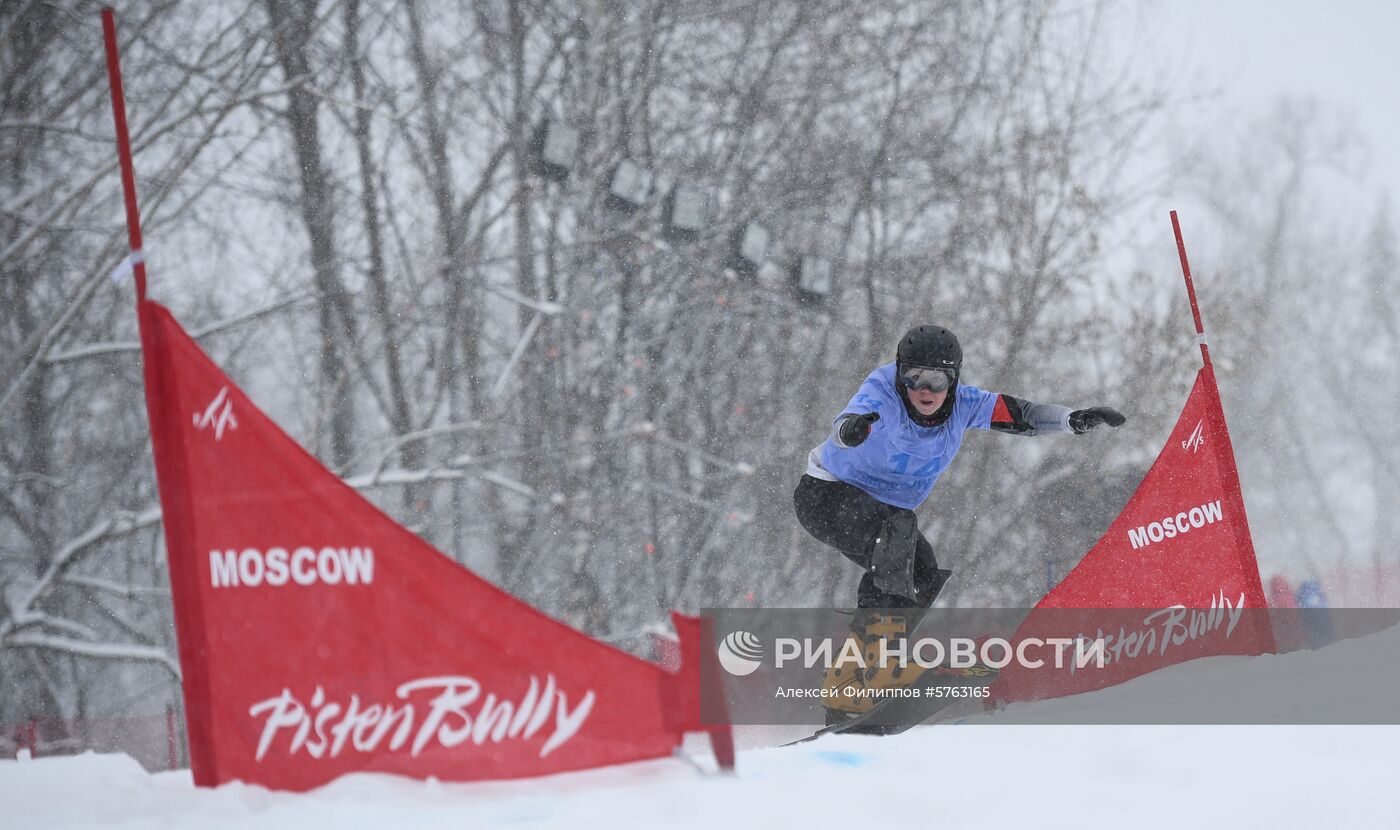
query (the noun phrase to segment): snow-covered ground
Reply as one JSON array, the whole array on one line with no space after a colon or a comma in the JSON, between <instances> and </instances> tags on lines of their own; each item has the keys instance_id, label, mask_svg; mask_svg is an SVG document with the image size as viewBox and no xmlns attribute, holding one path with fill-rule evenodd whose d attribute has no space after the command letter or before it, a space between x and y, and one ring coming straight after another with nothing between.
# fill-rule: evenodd
<instances>
[{"instance_id":1,"label":"snow-covered ground","mask_svg":"<svg viewBox=\"0 0 1400 830\"><path fill-rule=\"evenodd\" d=\"M473 828L502 826L581 827L973 827L1062 828L1303 827L1400 828L1400 791L1395 786L1400 750L1400 726L1051 726L1032 723L1079 707L1150 708L1191 695L1196 688L1233 689L1242 711L1262 688L1291 690L1273 697L1275 707L1314 699L1320 682L1393 682L1400 628L1305 654L1195 661L1094 695L1022 706L975 719L993 726L962 723L920 728L891 738L837 736L786 749L753 746L776 737L770 729L745 732L736 775L715 774L706 763L675 759L522 782L451 784L368 774L346 777L308 794L289 794L236 784L212 790L195 790L187 773L149 774L129 758L115 754L0 762L0 826L32 828L87 827L201 827L273 830L313 827ZM1385 653L1373 677L1357 676L1357 654Z\"/></svg>"}]
</instances>

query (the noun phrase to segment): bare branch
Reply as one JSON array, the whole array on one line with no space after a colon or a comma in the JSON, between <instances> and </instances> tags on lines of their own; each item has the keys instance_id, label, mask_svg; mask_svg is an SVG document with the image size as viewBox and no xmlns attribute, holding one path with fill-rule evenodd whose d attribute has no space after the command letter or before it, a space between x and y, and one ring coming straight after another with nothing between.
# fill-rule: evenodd
<instances>
[{"instance_id":1,"label":"bare branch","mask_svg":"<svg viewBox=\"0 0 1400 830\"><path fill-rule=\"evenodd\" d=\"M54 554L44 572L10 610L10 617L0 622L0 639L19 627L41 621L43 615L35 610L35 604L53 585L57 579L87 551L100 542L155 525L159 520L161 511L157 508L151 508L139 513L123 512L95 525L85 532L67 543Z\"/></svg>"},{"instance_id":2,"label":"bare branch","mask_svg":"<svg viewBox=\"0 0 1400 830\"><path fill-rule=\"evenodd\" d=\"M90 642L29 631L22 631L0 637L0 643L12 647L46 649L81 656L107 660L124 660L155 663L164 668L176 679L180 678L181 673L178 661L158 647L138 644Z\"/></svg>"},{"instance_id":3,"label":"bare branch","mask_svg":"<svg viewBox=\"0 0 1400 830\"><path fill-rule=\"evenodd\" d=\"M227 319L206 325L190 332L191 336L196 340L237 327L248 322L254 321L286 308L311 299L313 294L307 292L301 292L290 297L276 301ZM50 356L43 361L48 365L54 365L101 356L138 352L142 349L140 342L117 342L113 343L94 343Z\"/></svg>"},{"instance_id":4,"label":"bare branch","mask_svg":"<svg viewBox=\"0 0 1400 830\"><path fill-rule=\"evenodd\" d=\"M95 589L130 598L142 596L170 596L171 592L168 587L148 586L137 586L89 576L73 574L66 574L61 581L67 584Z\"/></svg>"}]
</instances>

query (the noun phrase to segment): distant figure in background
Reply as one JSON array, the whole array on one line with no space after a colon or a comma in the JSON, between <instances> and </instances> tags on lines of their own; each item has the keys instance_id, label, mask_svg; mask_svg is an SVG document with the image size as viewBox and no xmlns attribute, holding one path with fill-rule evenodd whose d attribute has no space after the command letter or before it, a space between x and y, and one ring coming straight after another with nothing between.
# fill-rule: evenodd
<instances>
[{"instance_id":1,"label":"distant figure in background","mask_svg":"<svg viewBox=\"0 0 1400 830\"><path fill-rule=\"evenodd\" d=\"M831 723L870 709L874 696L840 694L839 687L858 683L872 688L910 685L923 673L917 666L876 670L870 657L880 639L906 637L917 614L932 605L951 573L939 567L929 541L920 533L914 509L922 504L957 453L967 428L979 428L1028 436L1082 434L1104 423L1117 428L1127 420L1117 410L1105 406L1076 410L1053 404L1041 404L959 383L963 356L959 342L950 330L935 325L920 325L908 331L899 341L895 362L874 369L835 420L829 437L809 454L807 470L794 492L796 516L808 534L838 550L866 572L859 586L852 636L860 640L869 668L863 671L835 666L828 670L824 686L838 692L822 698ZM904 613L890 613L887 609L912 609Z\"/></svg>"}]
</instances>

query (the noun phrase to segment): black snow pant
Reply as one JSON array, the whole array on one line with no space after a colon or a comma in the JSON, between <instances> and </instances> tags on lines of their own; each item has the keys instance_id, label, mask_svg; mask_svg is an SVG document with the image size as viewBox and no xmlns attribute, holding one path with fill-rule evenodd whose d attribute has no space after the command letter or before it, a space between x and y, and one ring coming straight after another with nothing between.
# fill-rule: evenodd
<instances>
[{"instance_id":1,"label":"black snow pant","mask_svg":"<svg viewBox=\"0 0 1400 830\"><path fill-rule=\"evenodd\" d=\"M866 572L859 585L857 606L861 608L916 608L931 606L948 575L948 571L939 570L931 544L921 533L916 533L912 578L917 591L917 599L887 593L876 585L872 568L872 556L876 538L887 519L896 514L913 512L880 502L858 488L844 482L823 480L804 474L794 493L796 515L803 528L816 539L836 549Z\"/></svg>"}]
</instances>

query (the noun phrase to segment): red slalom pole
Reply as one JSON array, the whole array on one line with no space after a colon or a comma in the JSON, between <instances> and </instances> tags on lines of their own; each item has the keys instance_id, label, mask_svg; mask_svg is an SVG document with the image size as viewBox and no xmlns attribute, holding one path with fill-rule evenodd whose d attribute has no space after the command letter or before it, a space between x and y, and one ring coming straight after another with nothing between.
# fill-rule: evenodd
<instances>
[{"instance_id":1,"label":"red slalom pole","mask_svg":"<svg viewBox=\"0 0 1400 830\"><path fill-rule=\"evenodd\" d=\"M1189 300L1197 334L1197 341L1200 347L1204 362L1207 367L1212 366L1191 273L1178 217L1177 212L1173 209L1170 214L1175 236L1180 260L1187 288Z\"/></svg>"},{"instance_id":2,"label":"red slalom pole","mask_svg":"<svg viewBox=\"0 0 1400 830\"><path fill-rule=\"evenodd\" d=\"M130 249L129 259L134 274L138 303L146 299L146 273L131 151L129 141L115 25L114 13L111 7L104 7L101 12L117 144L124 197Z\"/></svg>"}]
</instances>

